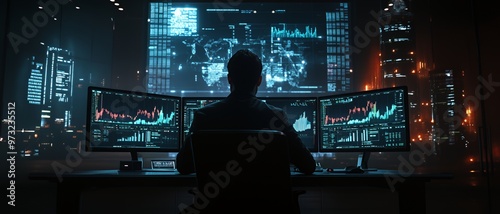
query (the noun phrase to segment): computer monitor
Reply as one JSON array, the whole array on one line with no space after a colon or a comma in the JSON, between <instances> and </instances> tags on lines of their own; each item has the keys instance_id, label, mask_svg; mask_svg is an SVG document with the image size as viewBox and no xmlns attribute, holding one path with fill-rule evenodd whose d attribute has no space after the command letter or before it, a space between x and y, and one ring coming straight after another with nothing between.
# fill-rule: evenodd
<instances>
[{"instance_id":1,"label":"computer monitor","mask_svg":"<svg viewBox=\"0 0 500 214\"><path fill-rule=\"evenodd\" d=\"M410 151L409 126L409 117L408 96L407 87L403 86L382 89L319 97L319 131L320 151L325 152L361 152L365 155L361 165L366 165L369 156L369 152Z\"/></svg>"},{"instance_id":2,"label":"computer monitor","mask_svg":"<svg viewBox=\"0 0 500 214\"><path fill-rule=\"evenodd\" d=\"M283 109L287 114L289 123L293 125L299 136L307 148L312 152L318 152L317 120L317 111L318 101L316 97L267 97L265 98L260 98L264 101L269 104Z\"/></svg>"},{"instance_id":3,"label":"computer monitor","mask_svg":"<svg viewBox=\"0 0 500 214\"><path fill-rule=\"evenodd\" d=\"M86 151L123 152L131 152L132 156L132 160L137 160L137 152L177 152L180 147L180 131L181 133L180 111L181 97L153 94L135 91L130 91L107 88L95 87L89 87L88 91L86 127L87 134L86 141Z\"/></svg>"},{"instance_id":4,"label":"computer monitor","mask_svg":"<svg viewBox=\"0 0 500 214\"><path fill-rule=\"evenodd\" d=\"M225 98L223 97L184 97L182 98L183 120L182 130L183 134L183 141L184 141L189 133L189 130L194 117L194 112L198 109L203 107L211 103L213 103L221 100Z\"/></svg>"}]
</instances>

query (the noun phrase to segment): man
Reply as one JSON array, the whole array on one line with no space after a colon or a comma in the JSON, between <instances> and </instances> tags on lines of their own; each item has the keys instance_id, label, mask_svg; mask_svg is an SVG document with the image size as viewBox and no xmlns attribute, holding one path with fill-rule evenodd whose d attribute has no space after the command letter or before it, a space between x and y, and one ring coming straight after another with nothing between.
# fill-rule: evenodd
<instances>
[{"instance_id":1,"label":"man","mask_svg":"<svg viewBox=\"0 0 500 214\"><path fill-rule=\"evenodd\" d=\"M290 162L304 174L312 174L315 169L315 161L310 152L304 145L293 127L288 121L286 114L282 109L272 106L256 98L257 90L262 81L262 63L258 56L248 50L240 50L232 56L227 65L228 71L228 80L231 92L230 95L223 100L206 106L196 111L190 129L190 133L198 130L217 129L273 129L281 131L285 134L289 142ZM177 156L177 170L182 174L194 173L194 166L190 143L184 143L184 144ZM189 142L189 135L186 141Z\"/></svg>"}]
</instances>

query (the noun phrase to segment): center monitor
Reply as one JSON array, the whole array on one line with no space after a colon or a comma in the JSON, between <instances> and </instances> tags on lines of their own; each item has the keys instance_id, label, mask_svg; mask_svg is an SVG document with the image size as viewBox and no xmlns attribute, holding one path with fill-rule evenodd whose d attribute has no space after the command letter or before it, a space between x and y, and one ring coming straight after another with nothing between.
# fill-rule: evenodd
<instances>
[{"instance_id":1,"label":"center monitor","mask_svg":"<svg viewBox=\"0 0 500 214\"><path fill-rule=\"evenodd\" d=\"M294 127L305 146L312 152L318 152L317 125L317 97L269 97L267 98L262 98L265 102L269 104L280 108L284 110L287 114L289 123Z\"/></svg>"},{"instance_id":2,"label":"center monitor","mask_svg":"<svg viewBox=\"0 0 500 214\"><path fill-rule=\"evenodd\" d=\"M289 122L294 127L302 141L309 150L313 152L318 151L317 128L317 97L267 97L265 98L261 98L264 102L283 109L287 113ZM219 101L226 97L187 97L182 98L183 114L183 132L184 140L187 135L194 116L194 111L211 103Z\"/></svg>"}]
</instances>

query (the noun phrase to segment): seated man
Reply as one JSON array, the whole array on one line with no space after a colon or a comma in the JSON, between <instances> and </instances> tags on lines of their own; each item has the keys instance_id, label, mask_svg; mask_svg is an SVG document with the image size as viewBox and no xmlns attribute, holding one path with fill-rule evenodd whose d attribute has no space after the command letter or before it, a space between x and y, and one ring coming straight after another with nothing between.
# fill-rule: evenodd
<instances>
[{"instance_id":1,"label":"seated man","mask_svg":"<svg viewBox=\"0 0 500 214\"><path fill-rule=\"evenodd\" d=\"M285 112L281 109L266 103L256 98L257 89L262 81L262 63L258 56L248 50L240 50L233 55L227 64L228 74L228 81L232 92L223 100L205 106L196 111L190 129L190 134L199 130L232 129L242 129L261 130L268 129L277 130L283 132L287 138L290 161L301 172L305 174L312 174L316 167L316 163L310 152L302 142L293 126L289 123ZM177 155L177 170L182 174L195 173L190 141L190 136L189 134L183 146ZM243 208L248 212L252 212L248 208Z\"/></svg>"},{"instance_id":2,"label":"seated man","mask_svg":"<svg viewBox=\"0 0 500 214\"><path fill-rule=\"evenodd\" d=\"M281 109L268 104L256 98L257 90L262 80L262 63L258 56L248 50L240 50L232 56L227 65L228 71L228 80L231 92L224 100L206 106L196 111L190 129L190 133L198 130L219 129L252 129L256 130L265 129L270 129L282 131L286 136L289 142L290 162L301 172L305 174L312 174L315 170L315 161L310 152L302 142L293 126L289 123L285 112ZM182 174L195 173L191 148L188 137L177 156L177 170Z\"/></svg>"}]
</instances>

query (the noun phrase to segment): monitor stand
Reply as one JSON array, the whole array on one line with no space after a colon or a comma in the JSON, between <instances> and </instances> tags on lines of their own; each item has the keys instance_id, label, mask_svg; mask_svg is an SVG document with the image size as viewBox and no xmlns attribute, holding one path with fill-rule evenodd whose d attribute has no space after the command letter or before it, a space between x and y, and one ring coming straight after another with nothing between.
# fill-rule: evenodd
<instances>
[{"instance_id":1,"label":"monitor stand","mask_svg":"<svg viewBox=\"0 0 500 214\"><path fill-rule=\"evenodd\" d=\"M368 167L368 163L370 155L370 152L363 152L363 154L358 155L357 168L359 168L365 171L377 171L377 168L370 168Z\"/></svg>"},{"instance_id":2,"label":"monitor stand","mask_svg":"<svg viewBox=\"0 0 500 214\"><path fill-rule=\"evenodd\" d=\"M369 168L368 165L368 161L370 156L370 152L363 152L363 154L358 155L358 159L357 164L356 166L348 166L344 168L336 169L328 169L328 172L332 172L351 173L363 173L369 171L377 171L377 168Z\"/></svg>"},{"instance_id":3,"label":"monitor stand","mask_svg":"<svg viewBox=\"0 0 500 214\"><path fill-rule=\"evenodd\" d=\"M120 161L120 171L141 171L143 168L143 164L142 157L139 156L137 152L138 151L131 151L131 160L129 161Z\"/></svg>"}]
</instances>

